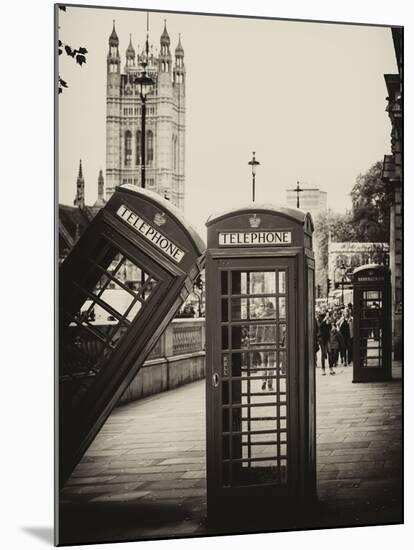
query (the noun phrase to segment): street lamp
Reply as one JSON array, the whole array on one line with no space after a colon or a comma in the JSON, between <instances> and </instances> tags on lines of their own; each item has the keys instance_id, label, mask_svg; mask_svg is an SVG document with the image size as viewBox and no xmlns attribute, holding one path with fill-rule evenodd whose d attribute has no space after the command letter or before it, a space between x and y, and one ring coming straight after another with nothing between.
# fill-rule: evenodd
<instances>
[{"instance_id":1,"label":"street lamp","mask_svg":"<svg viewBox=\"0 0 414 550\"><path fill-rule=\"evenodd\" d=\"M297 181L297 186L295 190L296 194L297 202L297 209L301 208L300 207L299 193L303 191L300 187L299 181Z\"/></svg>"},{"instance_id":2,"label":"street lamp","mask_svg":"<svg viewBox=\"0 0 414 550\"><path fill-rule=\"evenodd\" d=\"M252 170L252 202L255 202L255 183L256 167L261 164L255 159L255 152L253 152L253 156L251 161L248 162L248 165L250 165Z\"/></svg>"},{"instance_id":3,"label":"street lamp","mask_svg":"<svg viewBox=\"0 0 414 550\"><path fill-rule=\"evenodd\" d=\"M147 26L146 49L145 56L141 64L143 69L141 74L135 78L134 84L136 84L141 101L141 187L145 189L145 173L146 159L145 155L146 139L146 130L145 126L146 120L146 99L148 94L153 90L154 82L147 74L146 69L148 62L149 55L148 54L149 50L148 39L148 15L147 17Z\"/></svg>"}]
</instances>

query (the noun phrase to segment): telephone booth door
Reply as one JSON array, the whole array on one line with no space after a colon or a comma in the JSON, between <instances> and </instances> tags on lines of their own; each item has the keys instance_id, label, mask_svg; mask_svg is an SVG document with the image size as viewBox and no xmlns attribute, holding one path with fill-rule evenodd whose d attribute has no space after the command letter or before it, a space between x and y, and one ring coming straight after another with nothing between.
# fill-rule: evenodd
<instances>
[{"instance_id":1,"label":"telephone booth door","mask_svg":"<svg viewBox=\"0 0 414 550\"><path fill-rule=\"evenodd\" d=\"M309 314L313 312L313 273L302 272L306 261L299 248L287 249L268 248L210 249L215 237L220 241L220 230L216 227L210 231L206 265L207 305L207 367L206 371L207 411L207 461L208 517L213 521L265 513L275 514L275 505L299 499L311 488L314 463L314 395L313 357L309 354L308 345L312 341L314 324L306 322L309 298L311 302ZM229 223L240 232L240 224L249 227L245 216L241 215L239 219L234 218ZM272 228L280 226L281 220L270 216L269 223ZM308 329L312 332L307 339L305 335ZM283 510L283 505L278 509L279 517ZM298 351L299 341L303 347ZM308 284L311 290L305 292Z\"/></svg>"},{"instance_id":2,"label":"telephone booth door","mask_svg":"<svg viewBox=\"0 0 414 550\"><path fill-rule=\"evenodd\" d=\"M388 267L372 264L368 264L355 269L353 274L354 292L354 357L353 382L369 382L390 380L392 376L391 369L392 363L391 356L392 352L391 299L390 273Z\"/></svg>"},{"instance_id":3,"label":"telephone booth door","mask_svg":"<svg viewBox=\"0 0 414 550\"><path fill-rule=\"evenodd\" d=\"M202 268L204 244L194 231L184 221L180 212L172 205L154 193L131 186L123 186L117 189L107 204L96 216L61 266L59 286L59 464L60 468L59 483L63 484L142 365L148 354L188 294Z\"/></svg>"}]
</instances>

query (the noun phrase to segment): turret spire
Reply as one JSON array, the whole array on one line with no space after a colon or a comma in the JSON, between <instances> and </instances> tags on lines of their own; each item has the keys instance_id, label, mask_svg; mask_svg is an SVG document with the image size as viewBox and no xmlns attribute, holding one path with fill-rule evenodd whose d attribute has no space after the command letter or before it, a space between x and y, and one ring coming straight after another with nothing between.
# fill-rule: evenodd
<instances>
[{"instance_id":1,"label":"turret spire","mask_svg":"<svg viewBox=\"0 0 414 550\"><path fill-rule=\"evenodd\" d=\"M115 28L115 20L113 20L113 29L108 41L109 45L109 49L107 57L107 69L108 73L120 73L120 56L118 46L119 48L119 40Z\"/></svg>"},{"instance_id":2,"label":"turret spire","mask_svg":"<svg viewBox=\"0 0 414 550\"><path fill-rule=\"evenodd\" d=\"M161 72L169 73L171 68L171 55L169 47L170 47L170 38L166 26L166 18L164 21L164 29L160 39L160 43L161 47L160 52L160 64Z\"/></svg>"},{"instance_id":3,"label":"turret spire","mask_svg":"<svg viewBox=\"0 0 414 550\"><path fill-rule=\"evenodd\" d=\"M83 176L82 167L82 161L80 160L78 175L76 186L76 195L74 201L74 205L79 207L79 208L83 209L85 205L85 194L84 196L85 188L85 184Z\"/></svg>"},{"instance_id":4,"label":"turret spire","mask_svg":"<svg viewBox=\"0 0 414 550\"><path fill-rule=\"evenodd\" d=\"M164 45L169 46L170 44L170 39L166 26L166 19L164 19L164 28L160 41L161 45Z\"/></svg>"},{"instance_id":5,"label":"turret spire","mask_svg":"<svg viewBox=\"0 0 414 550\"><path fill-rule=\"evenodd\" d=\"M104 180L102 168L99 172L98 181L98 196L97 200L94 205L94 207L99 207L99 208L103 207L106 203L105 196L104 198L105 193L104 186Z\"/></svg>"},{"instance_id":6,"label":"turret spire","mask_svg":"<svg viewBox=\"0 0 414 550\"><path fill-rule=\"evenodd\" d=\"M174 78L174 82L177 84L183 84L184 82L185 67L184 66L184 50L181 43L181 33L179 33L179 40L177 46L175 50L175 55Z\"/></svg>"},{"instance_id":7,"label":"turret spire","mask_svg":"<svg viewBox=\"0 0 414 550\"><path fill-rule=\"evenodd\" d=\"M128 47L126 51L126 67L130 67L135 65L135 51L132 44L132 36L130 33L130 39Z\"/></svg>"},{"instance_id":8,"label":"turret spire","mask_svg":"<svg viewBox=\"0 0 414 550\"><path fill-rule=\"evenodd\" d=\"M184 57L184 50L181 43L181 33L179 33L179 40L177 46L175 50L175 56L178 57Z\"/></svg>"},{"instance_id":9,"label":"turret spire","mask_svg":"<svg viewBox=\"0 0 414 550\"><path fill-rule=\"evenodd\" d=\"M109 39L109 45L118 47L119 45L119 41L115 28L115 20L113 20L113 29Z\"/></svg>"}]
</instances>

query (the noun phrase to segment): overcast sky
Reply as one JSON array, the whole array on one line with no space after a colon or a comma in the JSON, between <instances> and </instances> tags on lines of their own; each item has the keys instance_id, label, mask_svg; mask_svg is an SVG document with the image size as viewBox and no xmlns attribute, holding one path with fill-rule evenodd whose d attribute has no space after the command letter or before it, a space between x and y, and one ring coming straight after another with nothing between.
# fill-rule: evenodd
<instances>
[{"instance_id":1,"label":"overcast sky","mask_svg":"<svg viewBox=\"0 0 414 550\"><path fill-rule=\"evenodd\" d=\"M328 206L339 212L351 207L349 194L359 172L363 172L390 151L390 123L385 109L387 93L383 74L397 71L390 28L380 27L175 14L150 13L150 41L157 49L166 17L173 55L180 31L187 73L186 86L186 190L185 215L204 235L204 223L211 213L246 204L251 200L251 171L247 164L254 150L260 163L256 179L256 202L285 203L286 189L295 187L297 179L304 186L318 187L328 192ZM146 14L140 11L67 7L67 13L59 12L60 38L74 47L83 46L88 49L86 66L80 67L65 55L60 55L60 75L70 85L59 98L59 190L61 203L73 204L79 159L83 161L87 205L96 201L98 171L105 168L106 100L106 59L113 18L116 22L123 68L130 32L135 50L145 42Z\"/></svg>"}]
</instances>

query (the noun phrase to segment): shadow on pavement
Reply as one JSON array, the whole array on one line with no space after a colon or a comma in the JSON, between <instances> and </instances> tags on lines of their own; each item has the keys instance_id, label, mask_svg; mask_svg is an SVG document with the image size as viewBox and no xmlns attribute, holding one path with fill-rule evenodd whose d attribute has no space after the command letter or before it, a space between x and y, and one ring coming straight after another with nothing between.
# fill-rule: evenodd
<instances>
[{"instance_id":1,"label":"shadow on pavement","mask_svg":"<svg viewBox=\"0 0 414 550\"><path fill-rule=\"evenodd\" d=\"M21 530L26 533L49 544L49 545L53 545L53 536L54 532L53 527L22 527Z\"/></svg>"}]
</instances>

